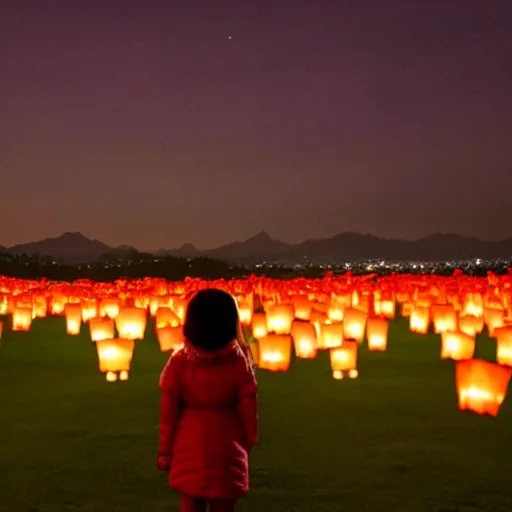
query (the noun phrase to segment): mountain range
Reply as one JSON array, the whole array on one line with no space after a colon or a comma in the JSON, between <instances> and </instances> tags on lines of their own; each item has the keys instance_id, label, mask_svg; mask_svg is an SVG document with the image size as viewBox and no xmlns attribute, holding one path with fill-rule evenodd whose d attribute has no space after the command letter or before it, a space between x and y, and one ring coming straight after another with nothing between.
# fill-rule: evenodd
<instances>
[{"instance_id":1,"label":"mountain range","mask_svg":"<svg viewBox=\"0 0 512 512\"><path fill-rule=\"evenodd\" d=\"M201 250L189 243L175 249L154 251L155 256L173 256L189 258L208 257L240 264L277 263L292 265L310 262L316 264L331 264L343 261L357 261L373 259L396 260L444 261L449 260L508 258L512 257L512 237L497 241L485 241L472 237L466 237L455 234L435 234L415 240L385 239L373 235L347 232L329 238L308 240L297 244L290 244L274 239L267 232L263 231L244 241L233 242L214 249ZM96 239L90 239L80 233L65 233L58 237L50 238L6 248L0 246L0 252L15 254L38 254L71 263L85 263L94 261L103 256L139 253L136 249L130 246L112 247Z\"/></svg>"}]
</instances>

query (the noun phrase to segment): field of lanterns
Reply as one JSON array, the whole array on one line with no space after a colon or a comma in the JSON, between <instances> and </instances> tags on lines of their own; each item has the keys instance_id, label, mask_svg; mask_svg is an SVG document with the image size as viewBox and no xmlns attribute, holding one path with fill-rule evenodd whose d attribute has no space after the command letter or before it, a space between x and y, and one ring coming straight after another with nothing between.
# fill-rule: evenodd
<instances>
[{"instance_id":1,"label":"field of lanterns","mask_svg":"<svg viewBox=\"0 0 512 512\"><path fill-rule=\"evenodd\" d=\"M70 511L115 510L164 510L175 500L154 468L159 404L158 375L167 358L182 347L182 327L188 299L200 288L215 287L227 290L237 299L243 329L256 363L261 405L261 445L253 452L252 494L239 510L281 510L284 502L288 510L315 511L356 510L407 511L512 510L512 404L507 392L512 371L512 275L474 278L457 273L450 277L395 275L385 277L349 275L319 279L272 280L253 277L243 280L169 282L160 278L102 283L83 280L70 283L0 278L0 498L0 510Z\"/></svg>"}]
</instances>

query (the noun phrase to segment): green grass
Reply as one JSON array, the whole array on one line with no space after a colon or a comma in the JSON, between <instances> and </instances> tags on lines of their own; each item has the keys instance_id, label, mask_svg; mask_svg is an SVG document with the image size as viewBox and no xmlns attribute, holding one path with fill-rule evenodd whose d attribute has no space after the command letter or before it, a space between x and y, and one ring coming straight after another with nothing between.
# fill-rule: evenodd
<instances>
[{"instance_id":1,"label":"green grass","mask_svg":"<svg viewBox=\"0 0 512 512\"><path fill-rule=\"evenodd\" d=\"M453 364L439 361L440 341L436 335L420 336L408 333L407 323L401 320L392 323L387 353L370 353L363 347L360 356L360 378L353 381L332 380L327 353L312 361L295 360L288 374L259 373L261 418L261 444L255 449L251 463L252 492L240 505L240 511L447 512L512 511L512 399L508 396L497 419L457 411ZM127 383L107 383L97 369L96 353L85 326L80 337L66 337L63 319L36 320L29 334L5 332L0 347L0 512L64 512L177 511L177 496L167 487L166 476L155 471L159 398L158 375L167 357L159 352L151 327L145 341L137 343L131 378ZM493 360L496 343L482 336L478 341L478 355Z\"/></svg>"}]
</instances>

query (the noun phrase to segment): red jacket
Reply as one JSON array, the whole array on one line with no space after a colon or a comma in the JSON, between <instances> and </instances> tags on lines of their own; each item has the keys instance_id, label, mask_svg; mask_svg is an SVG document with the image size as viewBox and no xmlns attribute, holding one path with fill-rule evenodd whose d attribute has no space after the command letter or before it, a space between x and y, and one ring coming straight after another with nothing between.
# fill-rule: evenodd
<instances>
[{"instance_id":1,"label":"red jacket","mask_svg":"<svg viewBox=\"0 0 512 512\"><path fill-rule=\"evenodd\" d=\"M254 370L236 341L220 350L209 352L198 349L187 342L185 348L171 357L163 370L160 380L162 395L159 446L159 460L168 460L170 465L169 483L172 488L185 495L209 499L239 498L245 495L249 489L248 454L258 440L257 387Z\"/></svg>"}]
</instances>

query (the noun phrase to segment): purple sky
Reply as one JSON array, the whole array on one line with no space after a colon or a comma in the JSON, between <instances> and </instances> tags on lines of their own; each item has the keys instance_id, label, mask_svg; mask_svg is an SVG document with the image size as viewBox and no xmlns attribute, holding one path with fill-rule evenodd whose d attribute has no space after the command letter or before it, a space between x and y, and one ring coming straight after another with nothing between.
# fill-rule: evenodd
<instances>
[{"instance_id":1,"label":"purple sky","mask_svg":"<svg viewBox=\"0 0 512 512\"><path fill-rule=\"evenodd\" d=\"M0 8L0 194L0 246L57 236L64 231L79 231L110 244L131 244L141 249L170 248L189 241L204 248L246 238L265 228L273 237L292 242L349 231L370 232L381 236L414 238L435 232L454 232L491 239L512 235L512 0L373 0L275 0L202 1L198 0L77 0L43 1L6 0Z\"/></svg>"}]
</instances>

